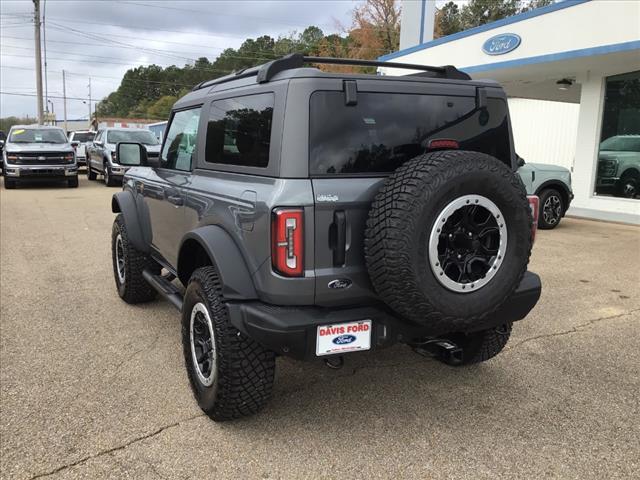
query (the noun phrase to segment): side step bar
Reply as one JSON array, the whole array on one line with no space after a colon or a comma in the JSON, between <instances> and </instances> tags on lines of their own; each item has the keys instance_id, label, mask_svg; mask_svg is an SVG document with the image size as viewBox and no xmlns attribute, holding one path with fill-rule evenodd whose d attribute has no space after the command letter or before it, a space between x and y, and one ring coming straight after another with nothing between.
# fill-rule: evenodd
<instances>
[{"instance_id":1,"label":"side step bar","mask_svg":"<svg viewBox=\"0 0 640 480\"><path fill-rule=\"evenodd\" d=\"M142 274L144 279L167 300L180 311L182 310L183 302L183 296L180 290L166 278L160 275L156 275L145 269Z\"/></svg>"}]
</instances>

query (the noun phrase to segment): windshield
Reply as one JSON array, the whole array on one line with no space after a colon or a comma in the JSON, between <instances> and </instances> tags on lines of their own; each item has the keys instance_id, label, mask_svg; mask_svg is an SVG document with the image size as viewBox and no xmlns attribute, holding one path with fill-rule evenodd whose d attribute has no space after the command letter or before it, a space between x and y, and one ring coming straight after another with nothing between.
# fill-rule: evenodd
<instances>
[{"instance_id":1,"label":"windshield","mask_svg":"<svg viewBox=\"0 0 640 480\"><path fill-rule=\"evenodd\" d=\"M10 132L9 142L14 143L42 143L63 144L68 142L68 141L64 133L61 129L15 129Z\"/></svg>"},{"instance_id":2,"label":"windshield","mask_svg":"<svg viewBox=\"0 0 640 480\"><path fill-rule=\"evenodd\" d=\"M92 141L95 137L95 133L91 132L74 132L72 138L73 141L82 142L80 143L88 142Z\"/></svg>"},{"instance_id":3,"label":"windshield","mask_svg":"<svg viewBox=\"0 0 640 480\"><path fill-rule=\"evenodd\" d=\"M141 143L145 145L157 145L159 144L158 140L152 132L148 130L135 130L114 130L108 131L107 138L107 143L114 144L121 142L134 142Z\"/></svg>"},{"instance_id":4,"label":"windshield","mask_svg":"<svg viewBox=\"0 0 640 480\"><path fill-rule=\"evenodd\" d=\"M600 146L600 150L611 151L625 152L629 151L634 152L640 152L640 136L613 136L603 141Z\"/></svg>"}]
</instances>

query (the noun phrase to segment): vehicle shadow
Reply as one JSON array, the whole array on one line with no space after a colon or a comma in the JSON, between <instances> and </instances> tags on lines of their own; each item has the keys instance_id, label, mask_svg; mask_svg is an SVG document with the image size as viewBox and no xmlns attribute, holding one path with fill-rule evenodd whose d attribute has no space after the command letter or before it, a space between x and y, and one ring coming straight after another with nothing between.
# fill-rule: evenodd
<instances>
[{"instance_id":1,"label":"vehicle shadow","mask_svg":"<svg viewBox=\"0 0 640 480\"><path fill-rule=\"evenodd\" d=\"M414 436L422 439L424 432L415 428L415 424L453 429L466 429L481 416L498 415L508 409L516 414L520 404L529 401L531 393L525 382L511 369L506 368L506 360L495 359L485 364L457 368L445 365L433 359L420 356L405 346L396 346L385 350L360 354L348 358L342 370L330 370L320 362L299 362L279 358L273 397L269 405L258 416L223 425L225 429L241 434L248 433L257 428L268 428L271 435L287 435L290 428L301 428L316 435L327 435L339 440L347 430L354 434L390 433L394 430L402 430L402 438L408 442Z\"/></svg>"}]
</instances>

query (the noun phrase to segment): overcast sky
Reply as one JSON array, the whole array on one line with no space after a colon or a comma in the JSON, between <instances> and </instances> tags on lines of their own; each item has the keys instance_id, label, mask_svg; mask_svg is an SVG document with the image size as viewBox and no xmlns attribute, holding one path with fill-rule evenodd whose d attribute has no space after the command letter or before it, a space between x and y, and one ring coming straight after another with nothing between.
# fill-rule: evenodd
<instances>
[{"instance_id":1,"label":"overcast sky","mask_svg":"<svg viewBox=\"0 0 640 480\"><path fill-rule=\"evenodd\" d=\"M124 73L131 67L153 63L164 66L174 64L180 66L203 55L212 60L226 47L238 48L245 39L267 34L275 38L314 24L329 33L338 31L336 21L350 25L352 9L357 2L349 0L266 1L204 1L108 0L41 0L46 16L48 90L57 118L62 119L63 106L62 97L62 69L67 72L66 92L68 97L87 99L89 79L91 75L92 99L100 99L116 89ZM35 95L33 4L31 0L0 0L0 100L0 116L36 116L36 98L9 94ZM88 118L88 106L80 100L68 99L67 114L69 119Z\"/></svg>"}]
</instances>

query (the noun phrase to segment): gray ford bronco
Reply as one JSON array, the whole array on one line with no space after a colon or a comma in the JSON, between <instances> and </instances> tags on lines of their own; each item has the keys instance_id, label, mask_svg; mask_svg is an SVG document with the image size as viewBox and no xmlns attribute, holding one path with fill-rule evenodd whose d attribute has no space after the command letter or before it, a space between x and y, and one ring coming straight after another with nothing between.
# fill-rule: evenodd
<instances>
[{"instance_id":1,"label":"gray ford bronco","mask_svg":"<svg viewBox=\"0 0 640 480\"><path fill-rule=\"evenodd\" d=\"M112 260L117 291L124 301L134 304L151 300L159 293L181 311L184 357L192 389L201 408L216 422L256 413L267 403L272 391L276 355L307 360L321 358L331 367L340 367L346 355L402 343L451 365L467 365L487 360L503 350L514 322L524 318L540 298L540 277L527 271L537 220L537 196L528 197L515 171L517 167L505 93L497 83L473 80L453 67L433 67L293 55L198 85L173 107L159 158L147 156L144 145L122 141L116 146L119 163L128 167L122 190L113 196ZM421 73L399 77L327 73L305 65L318 63L408 68Z\"/></svg>"}]
</instances>

